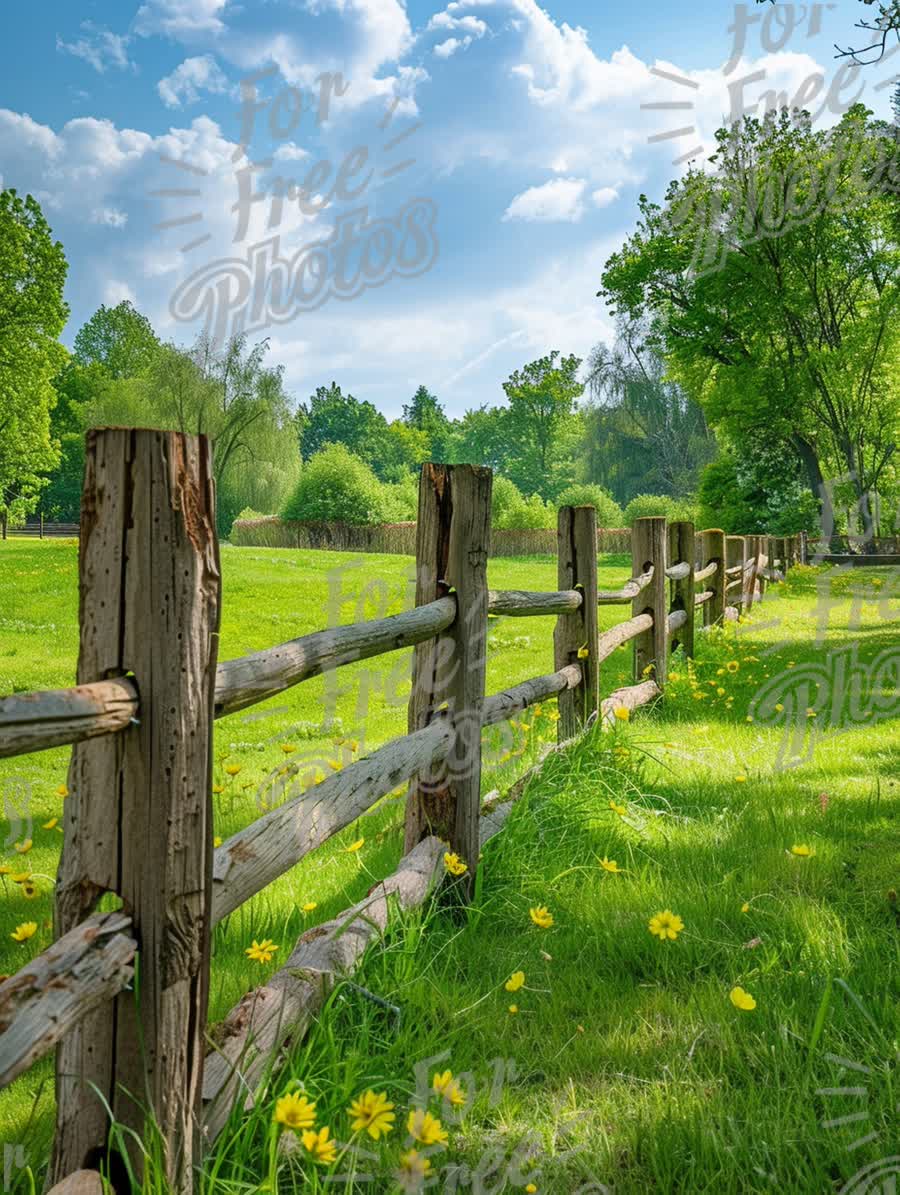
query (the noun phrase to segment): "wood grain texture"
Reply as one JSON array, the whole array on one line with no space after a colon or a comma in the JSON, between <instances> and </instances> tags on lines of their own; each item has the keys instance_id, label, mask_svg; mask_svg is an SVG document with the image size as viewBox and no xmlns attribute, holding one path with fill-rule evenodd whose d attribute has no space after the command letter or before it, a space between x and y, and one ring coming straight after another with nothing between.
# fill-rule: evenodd
<instances>
[{"instance_id":1,"label":"wood grain texture","mask_svg":"<svg viewBox=\"0 0 900 1195\"><path fill-rule=\"evenodd\" d=\"M582 593L573 589L566 591L541 593L525 591L489 591L488 610L490 614L522 617L548 615L559 615L578 611L582 604Z\"/></svg>"},{"instance_id":2,"label":"wood grain texture","mask_svg":"<svg viewBox=\"0 0 900 1195\"><path fill-rule=\"evenodd\" d=\"M409 731L424 727L445 703L453 725L453 742L445 761L432 774L420 774L412 781L407 806L405 848L408 853L421 838L434 835L450 841L453 851L470 864L460 888L472 892L477 856L481 766L481 708L484 696L488 602L486 567L490 546L491 470L473 466L424 464L420 480L417 538L417 564L416 605L426 603L452 588L457 602L457 619L440 637L416 646L409 711Z\"/></svg>"},{"instance_id":3,"label":"wood grain texture","mask_svg":"<svg viewBox=\"0 0 900 1195\"><path fill-rule=\"evenodd\" d=\"M620 708L627 709L630 713L653 700L661 695L661 690L654 680L645 680L643 682L616 690L601 702L600 715L601 719L609 723L615 723L615 709Z\"/></svg>"},{"instance_id":4,"label":"wood grain texture","mask_svg":"<svg viewBox=\"0 0 900 1195\"><path fill-rule=\"evenodd\" d=\"M669 626L670 642L668 650L673 651L680 645L688 657L694 654L695 592L694 565L696 548L694 525L689 521L674 521L667 526L667 558L679 563L666 569L670 584L669 606L670 614ZM684 622L673 628L670 617L679 611L685 614Z\"/></svg>"},{"instance_id":5,"label":"wood grain texture","mask_svg":"<svg viewBox=\"0 0 900 1195\"><path fill-rule=\"evenodd\" d=\"M0 984L0 1087L4 1087L46 1053L88 1012L116 995L130 983L133 973L132 961L138 945L131 936L131 919L120 912L93 916L60 938L18 972Z\"/></svg>"},{"instance_id":6,"label":"wood grain texture","mask_svg":"<svg viewBox=\"0 0 900 1195\"><path fill-rule=\"evenodd\" d=\"M81 1169L74 1172L53 1187L46 1195L104 1195L105 1188L101 1176L96 1170Z\"/></svg>"},{"instance_id":7,"label":"wood grain texture","mask_svg":"<svg viewBox=\"0 0 900 1195\"><path fill-rule=\"evenodd\" d=\"M216 716L220 717L259 703L308 678L343 665L421 643L447 629L456 618L456 603L453 597L444 597L407 611L378 620L322 630L262 651L221 663L217 670L216 693Z\"/></svg>"},{"instance_id":8,"label":"wood grain texture","mask_svg":"<svg viewBox=\"0 0 900 1195\"><path fill-rule=\"evenodd\" d=\"M738 609L742 606L744 586L743 582L744 572L744 538L739 536L725 536L726 574L731 579L726 583L725 592L730 603ZM735 588L735 578L738 582Z\"/></svg>"},{"instance_id":9,"label":"wood grain texture","mask_svg":"<svg viewBox=\"0 0 900 1195\"><path fill-rule=\"evenodd\" d=\"M653 569L649 570L627 581L623 587L618 590L598 592L598 601L599 605L627 604L633 600L653 582Z\"/></svg>"},{"instance_id":10,"label":"wood grain texture","mask_svg":"<svg viewBox=\"0 0 900 1195\"><path fill-rule=\"evenodd\" d=\"M725 535L721 529L705 529L700 534L699 558L705 565L695 577L695 582L708 581L707 590L713 594L703 611L703 625L707 627L721 622L724 614L724 607L726 576L725 569Z\"/></svg>"},{"instance_id":11,"label":"wood grain texture","mask_svg":"<svg viewBox=\"0 0 900 1195\"><path fill-rule=\"evenodd\" d=\"M647 679L646 669L651 668L658 685L664 683L667 665L668 631L667 626L668 604L668 584L665 572L667 560L667 540L666 519L658 517L635 519L632 529L632 565L635 572L648 573L652 565L653 573L650 584L633 598L632 615L649 614L653 617L653 625L634 638L633 668L635 682L642 682Z\"/></svg>"},{"instance_id":12,"label":"wood grain texture","mask_svg":"<svg viewBox=\"0 0 900 1195\"><path fill-rule=\"evenodd\" d=\"M22 693L0 698L0 758L42 750L116 732L127 727L138 711L138 697L136 687L126 677L64 689Z\"/></svg>"},{"instance_id":13,"label":"wood grain texture","mask_svg":"<svg viewBox=\"0 0 900 1195\"><path fill-rule=\"evenodd\" d=\"M117 734L75 745L70 766L63 850L57 885L57 925L64 935L90 915L102 891L119 893L140 945L140 994L125 993L99 1011L87 1014L60 1043L56 1062L57 1126L50 1182L91 1164L96 1150L105 1146L109 1118L93 1084L123 1124L141 1131L145 1114L134 1098L151 1106L166 1145L165 1177L173 1193L189 1190L196 1143L208 980L212 849L211 746L220 585L210 450L206 439L159 431L107 429L88 432L81 534L79 685L132 674L142 702L140 722Z\"/></svg>"},{"instance_id":14,"label":"wood grain texture","mask_svg":"<svg viewBox=\"0 0 900 1195\"><path fill-rule=\"evenodd\" d=\"M585 597L579 609L560 616L554 630L554 663L557 670L576 663L581 663L582 679L578 687L561 691L558 702L559 720L557 727L559 742L572 738L598 708L599 700L597 546L596 510L589 506L563 506L558 512L558 583L561 590L579 590Z\"/></svg>"},{"instance_id":15,"label":"wood grain texture","mask_svg":"<svg viewBox=\"0 0 900 1195\"><path fill-rule=\"evenodd\" d=\"M653 624L653 614L641 614L617 624L599 636L598 647L598 658L601 663L607 658L620 646L652 628Z\"/></svg>"}]
</instances>

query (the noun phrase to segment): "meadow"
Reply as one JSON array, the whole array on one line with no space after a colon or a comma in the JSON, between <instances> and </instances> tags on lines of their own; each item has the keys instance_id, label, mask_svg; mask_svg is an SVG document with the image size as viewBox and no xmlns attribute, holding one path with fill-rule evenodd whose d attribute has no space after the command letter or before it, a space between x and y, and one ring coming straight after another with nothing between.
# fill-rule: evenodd
<instances>
[{"instance_id":1,"label":"meadow","mask_svg":"<svg viewBox=\"0 0 900 1195\"><path fill-rule=\"evenodd\" d=\"M465 915L440 901L394 925L351 984L338 987L309 1036L295 1045L251 1110L238 1109L204 1168L203 1191L276 1190L315 1190L337 1175L349 1191L417 1190L415 1168L427 1162L440 1190L559 1192L820 1192L840 1189L852 1176L896 1153L900 819L900 725L895 674L883 669L848 727L812 704L786 760L784 728L752 712L754 694L852 649L861 667L897 650L896 580L884 570L800 569L745 621L701 637L694 663L673 658L665 700L608 731L596 727L569 749L551 754L520 797L503 833L486 846L476 902ZM225 838L278 798L283 767L313 774L344 763L405 730L409 651L319 677L216 726L215 833ZM377 617L411 604L412 561L397 557L223 547L222 660L334 623ZM393 868L400 855L403 803L398 793L224 921L215 932L210 1021L213 1026L243 993L278 967L279 952L260 964L244 953L253 940L270 939L284 957L302 930L335 916ZM0 547L0 692L71 684L77 655L77 549L71 544L11 540ZM5 910L0 932L0 971L13 972L51 940L52 897L68 751L59 750L0 763L9 829L2 857ZM52 1064L45 1059L0 1095L0 1138L22 1146L39 1179L52 1125ZM553 619L496 620L490 628L487 690L492 692L550 668ZM496 731L487 746L484 790L509 787L556 737L553 702ZM316 1104L317 1123L345 1146L316 1160L299 1135L272 1120L278 1101L292 1084ZM449 1135L409 1159L402 1111L438 1074L431 1108ZM556 588L554 559L491 560L488 579L493 588ZM380 1138L351 1133L350 1101L371 1088L395 1104L396 1128ZM630 653L624 648L602 667L604 692L630 680ZM601 561L600 587L613 589L630 573L622 556ZM651 919L668 910L678 919L664 939L651 932ZM24 943L9 936L26 920L39 927ZM601 607L601 630L622 618L622 610ZM11 1189L30 1189L22 1172Z\"/></svg>"}]
</instances>

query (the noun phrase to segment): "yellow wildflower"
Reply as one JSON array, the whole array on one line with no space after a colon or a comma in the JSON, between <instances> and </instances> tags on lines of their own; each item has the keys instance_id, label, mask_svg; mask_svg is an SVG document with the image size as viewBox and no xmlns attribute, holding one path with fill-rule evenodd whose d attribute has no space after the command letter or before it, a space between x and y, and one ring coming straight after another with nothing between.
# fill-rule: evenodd
<instances>
[{"instance_id":1,"label":"yellow wildflower","mask_svg":"<svg viewBox=\"0 0 900 1195\"><path fill-rule=\"evenodd\" d=\"M38 927L36 922L31 921L20 924L9 936L14 940L21 943L30 939L37 931Z\"/></svg>"},{"instance_id":2,"label":"yellow wildflower","mask_svg":"<svg viewBox=\"0 0 900 1195\"><path fill-rule=\"evenodd\" d=\"M336 1142L330 1138L330 1130L326 1125L317 1132L313 1128L302 1133L302 1138L303 1145L312 1156L315 1161L325 1164L333 1164L336 1160Z\"/></svg>"},{"instance_id":3,"label":"yellow wildflower","mask_svg":"<svg viewBox=\"0 0 900 1195\"><path fill-rule=\"evenodd\" d=\"M58 821L58 817L53 817L46 822L42 824L42 828L46 830L51 830L57 827Z\"/></svg>"},{"instance_id":4,"label":"yellow wildflower","mask_svg":"<svg viewBox=\"0 0 900 1195\"><path fill-rule=\"evenodd\" d=\"M751 995L738 985L730 991L730 998L733 1005L737 1008L744 1011L750 1011L756 1008L756 1002L752 995Z\"/></svg>"},{"instance_id":5,"label":"yellow wildflower","mask_svg":"<svg viewBox=\"0 0 900 1195\"><path fill-rule=\"evenodd\" d=\"M659 937L661 941L675 940L680 932L684 929L684 922L680 916L674 914L669 910L665 910L651 917L649 924L649 929L652 934Z\"/></svg>"},{"instance_id":6,"label":"yellow wildflower","mask_svg":"<svg viewBox=\"0 0 900 1195\"><path fill-rule=\"evenodd\" d=\"M607 872L614 874L620 874L622 871L615 860L610 860L605 857L600 862L600 866Z\"/></svg>"},{"instance_id":7,"label":"yellow wildflower","mask_svg":"<svg viewBox=\"0 0 900 1195\"><path fill-rule=\"evenodd\" d=\"M412 1149L400 1155L400 1165L396 1175L401 1188L406 1191L418 1191L431 1169L431 1160L415 1149Z\"/></svg>"},{"instance_id":8,"label":"yellow wildflower","mask_svg":"<svg viewBox=\"0 0 900 1195\"><path fill-rule=\"evenodd\" d=\"M742 773L734 777L735 782L739 783L743 783L747 781L747 775Z\"/></svg>"},{"instance_id":9,"label":"yellow wildflower","mask_svg":"<svg viewBox=\"0 0 900 1195\"><path fill-rule=\"evenodd\" d=\"M816 852L806 844L796 844L791 847L791 853L796 856L801 857L812 857Z\"/></svg>"},{"instance_id":10,"label":"yellow wildflower","mask_svg":"<svg viewBox=\"0 0 900 1195\"><path fill-rule=\"evenodd\" d=\"M56 795L60 796L61 798L65 798L69 796L69 790L65 784L60 784L55 791Z\"/></svg>"},{"instance_id":11,"label":"yellow wildflower","mask_svg":"<svg viewBox=\"0 0 900 1195\"><path fill-rule=\"evenodd\" d=\"M525 982L525 977L524 972L520 970L513 973L504 985L506 991L513 993L521 989Z\"/></svg>"},{"instance_id":12,"label":"yellow wildflower","mask_svg":"<svg viewBox=\"0 0 900 1195\"><path fill-rule=\"evenodd\" d=\"M436 1072L432 1078L432 1089L435 1094L441 1097L445 1095L448 1089L454 1080L453 1072L449 1069L444 1072Z\"/></svg>"},{"instance_id":13,"label":"yellow wildflower","mask_svg":"<svg viewBox=\"0 0 900 1195\"><path fill-rule=\"evenodd\" d=\"M355 853L359 851L364 844L365 840L364 838L360 838L346 847L345 850L348 853Z\"/></svg>"},{"instance_id":14,"label":"yellow wildflower","mask_svg":"<svg viewBox=\"0 0 900 1195\"><path fill-rule=\"evenodd\" d=\"M310 1128L314 1125L316 1104L297 1092L289 1092L277 1100L274 1116L274 1121L296 1131Z\"/></svg>"},{"instance_id":15,"label":"yellow wildflower","mask_svg":"<svg viewBox=\"0 0 900 1195\"><path fill-rule=\"evenodd\" d=\"M438 1145L445 1146L448 1140L448 1134L443 1128L439 1119L434 1117L426 1110L416 1109L410 1111L407 1122L407 1128L410 1135L418 1142L426 1146Z\"/></svg>"},{"instance_id":16,"label":"yellow wildflower","mask_svg":"<svg viewBox=\"0 0 900 1195\"><path fill-rule=\"evenodd\" d=\"M231 777L235 777L241 772L242 766L238 764L232 764L225 767L225 773Z\"/></svg>"},{"instance_id":17,"label":"yellow wildflower","mask_svg":"<svg viewBox=\"0 0 900 1195\"><path fill-rule=\"evenodd\" d=\"M316 909L318 902L310 901L305 903L302 907L302 912L308 913Z\"/></svg>"},{"instance_id":18,"label":"yellow wildflower","mask_svg":"<svg viewBox=\"0 0 900 1195\"><path fill-rule=\"evenodd\" d=\"M630 717L630 712L628 708L623 706L619 706L614 708L613 712L616 719L623 722L628 722Z\"/></svg>"},{"instance_id":19,"label":"yellow wildflower","mask_svg":"<svg viewBox=\"0 0 900 1195\"><path fill-rule=\"evenodd\" d=\"M221 836L216 835L213 839L213 845L215 849L221 846L223 841Z\"/></svg>"},{"instance_id":20,"label":"yellow wildflower","mask_svg":"<svg viewBox=\"0 0 900 1195\"><path fill-rule=\"evenodd\" d=\"M351 1128L354 1132L365 1131L376 1142L382 1135L386 1135L393 1130L395 1119L394 1104L389 1101L384 1093L377 1093L369 1090L351 1103L348 1113L352 1118Z\"/></svg>"},{"instance_id":21,"label":"yellow wildflower","mask_svg":"<svg viewBox=\"0 0 900 1195\"><path fill-rule=\"evenodd\" d=\"M443 859L445 867L448 873L454 876L462 876L467 870L467 865L456 853L445 852Z\"/></svg>"},{"instance_id":22,"label":"yellow wildflower","mask_svg":"<svg viewBox=\"0 0 900 1195\"><path fill-rule=\"evenodd\" d=\"M541 928L548 928L552 926L555 921L546 906L536 906L529 909L531 919L534 924Z\"/></svg>"},{"instance_id":23,"label":"yellow wildflower","mask_svg":"<svg viewBox=\"0 0 900 1195\"><path fill-rule=\"evenodd\" d=\"M287 755L296 752L296 746L291 743L286 743L281 745L281 749L283 753Z\"/></svg>"},{"instance_id":24,"label":"yellow wildflower","mask_svg":"<svg viewBox=\"0 0 900 1195\"><path fill-rule=\"evenodd\" d=\"M21 844L19 843L14 844L15 851L20 854L26 854L32 849L33 843L32 838L26 838Z\"/></svg>"},{"instance_id":25,"label":"yellow wildflower","mask_svg":"<svg viewBox=\"0 0 900 1195\"><path fill-rule=\"evenodd\" d=\"M29 879L22 882L21 887L22 895L27 899L34 899L38 894L38 886L31 880Z\"/></svg>"},{"instance_id":26,"label":"yellow wildflower","mask_svg":"<svg viewBox=\"0 0 900 1195\"><path fill-rule=\"evenodd\" d=\"M279 947L269 939L265 939L261 942L253 941L251 947L245 949L245 954L252 960L264 964L270 962Z\"/></svg>"},{"instance_id":27,"label":"yellow wildflower","mask_svg":"<svg viewBox=\"0 0 900 1195\"><path fill-rule=\"evenodd\" d=\"M627 809L625 805L618 804L614 801L610 799L609 807L613 812L620 816L625 816L627 812Z\"/></svg>"},{"instance_id":28,"label":"yellow wildflower","mask_svg":"<svg viewBox=\"0 0 900 1195\"><path fill-rule=\"evenodd\" d=\"M515 1003L508 1006L508 1011L510 1015L514 1015L518 1013L518 1007Z\"/></svg>"},{"instance_id":29,"label":"yellow wildflower","mask_svg":"<svg viewBox=\"0 0 900 1195\"><path fill-rule=\"evenodd\" d=\"M743 914L749 912L750 906L749 902L745 902L742 904L741 911Z\"/></svg>"}]
</instances>

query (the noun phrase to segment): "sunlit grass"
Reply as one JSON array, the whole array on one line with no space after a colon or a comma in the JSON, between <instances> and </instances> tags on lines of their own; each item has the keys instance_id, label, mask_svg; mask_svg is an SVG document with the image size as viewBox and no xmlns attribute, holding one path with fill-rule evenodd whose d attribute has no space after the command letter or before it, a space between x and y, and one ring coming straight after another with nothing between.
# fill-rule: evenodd
<instances>
[{"instance_id":1,"label":"sunlit grass","mask_svg":"<svg viewBox=\"0 0 900 1195\"><path fill-rule=\"evenodd\" d=\"M820 573L795 572L744 625L699 641L693 689L683 661L673 660L667 699L610 732L596 728L572 749L551 755L485 853L480 899L465 919L432 906L392 928L384 949L374 950L356 983L401 1010L400 1021L354 986L342 986L254 1109L236 1120L206 1164L208 1192L255 1190L266 1171L274 1101L291 1077L301 1081L340 1140L350 1138L346 1108L365 1089L384 1090L404 1108L416 1089L415 1064L453 1069L473 1096L448 1148L431 1162L482 1168L482 1190L573 1193L590 1181L617 1192L836 1191L867 1163L895 1153L899 859L898 712L813 739L810 757L790 769L775 767L783 730L747 716L759 688L856 641L861 662L896 644L897 615L872 582L888 576L862 569L836 606ZM276 968L304 928L333 916L391 870L400 853L401 800L389 801L244 907L215 932L211 1020ZM302 685L270 725L238 716L217 726L217 833L226 835L258 814L258 780L312 745L334 759L334 739L360 737L360 750L404 731L405 703L374 707L363 744L350 692L338 699L336 733L305 741L287 729L321 716L322 690ZM327 567L321 556L247 550L224 553L223 658L320 626ZM0 584L3 611L19 608L46 629L35 635L0 628L0 689L71 683L74 641L72 572L64 586L39 570L43 547L18 558L25 573L10 604L6 555ZM550 668L552 620L507 621L496 628L488 689ZM28 1142L29 1161L40 1168L52 1098L49 1087L38 1097L37 1126L25 1124L49 1064L33 1068L0 1099L4 1140ZM514 755L484 781L513 780L555 734L551 704L518 720ZM28 767L37 805L58 813L53 790L64 775L65 752L8 762L3 776ZM493 587L555 588L555 563L491 561ZM309 1160L283 1161L280 1189L313 1190ZM60 835L36 829L31 855L52 875ZM674 941L661 942L647 927L653 915L671 909L685 923ZM51 909L49 892L27 905L9 885L7 922ZM282 948L269 965L253 963L243 953L252 938L271 937ZM603 667L605 692L629 675L629 654L621 651ZM3 965L10 971L37 949L6 942ZM364 577L396 576L396 557L370 562ZM553 926L539 930L528 909L546 904ZM730 1001L736 985L757 1001L748 1012ZM533 1138L537 1165L521 1166L523 1140ZM612 587L628 572L623 561L600 582ZM865 1087L866 1097L819 1093L841 1087ZM503 986L516 970L526 983L512 995ZM399 1144L384 1148L386 1170L396 1165ZM864 1111L866 1116L831 1128L822 1123ZM389 1177L358 1190L393 1190ZM242 767L234 778L221 771L231 759ZM299 751L285 755L280 744L296 739Z\"/></svg>"}]
</instances>

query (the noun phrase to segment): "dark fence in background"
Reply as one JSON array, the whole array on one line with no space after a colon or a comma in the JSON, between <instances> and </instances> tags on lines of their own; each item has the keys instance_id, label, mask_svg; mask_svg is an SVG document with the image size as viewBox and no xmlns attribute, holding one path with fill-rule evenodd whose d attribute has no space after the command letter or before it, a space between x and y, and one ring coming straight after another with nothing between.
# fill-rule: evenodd
<instances>
[{"instance_id":1,"label":"dark fence in background","mask_svg":"<svg viewBox=\"0 0 900 1195\"><path fill-rule=\"evenodd\" d=\"M412 522L376 525L357 525L334 522L303 522L285 521L274 516L255 520L236 520L229 539L234 546L306 549L328 549L340 551L394 554L415 556L416 524ZM539 555L557 555L557 529L494 530L491 535L491 557ZM597 551L603 553L631 553L631 531L626 529L597 529Z\"/></svg>"}]
</instances>

